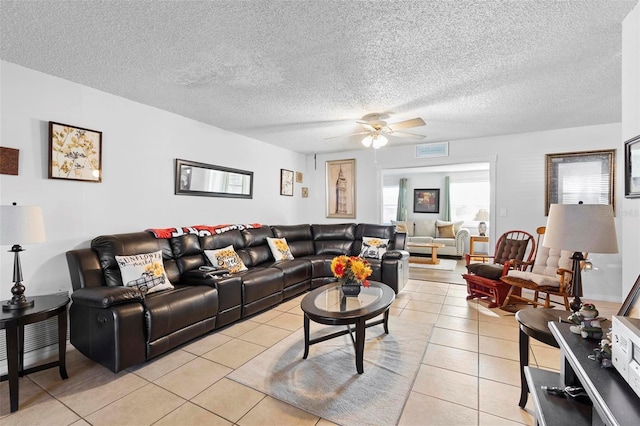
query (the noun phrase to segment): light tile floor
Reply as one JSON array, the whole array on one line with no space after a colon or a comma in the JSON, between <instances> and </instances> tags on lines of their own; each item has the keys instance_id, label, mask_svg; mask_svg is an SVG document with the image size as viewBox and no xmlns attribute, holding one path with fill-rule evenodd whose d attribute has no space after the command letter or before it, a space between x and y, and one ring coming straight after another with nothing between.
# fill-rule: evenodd
<instances>
[{"instance_id":1,"label":"light tile floor","mask_svg":"<svg viewBox=\"0 0 640 426\"><path fill-rule=\"evenodd\" d=\"M0 383L0 424L5 425L85 425L197 425L328 425L333 424L226 378L227 374L292 333L301 333L302 319L298 297L263 313L199 339L148 363L115 374L85 358L69 344L67 360L68 380L61 381L57 369L45 370L20 379L20 410L10 415L7 381ZM531 397L524 411L518 407L520 384L518 357L518 328L513 314L497 309L486 309L486 302L466 299L466 287L456 284L411 280L392 305L391 314L422 324L435 324L426 353L399 421L399 425L532 425L534 421ZM530 364L553 370L559 369L559 350L531 339ZM619 308L619 303L595 302L602 315L610 318Z\"/></svg>"}]
</instances>

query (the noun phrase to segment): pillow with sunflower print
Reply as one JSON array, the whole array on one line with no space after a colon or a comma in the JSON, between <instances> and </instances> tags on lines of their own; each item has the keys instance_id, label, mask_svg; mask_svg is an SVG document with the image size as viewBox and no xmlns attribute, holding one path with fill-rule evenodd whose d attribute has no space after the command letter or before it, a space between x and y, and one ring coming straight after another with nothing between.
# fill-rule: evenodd
<instances>
[{"instance_id":1,"label":"pillow with sunflower print","mask_svg":"<svg viewBox=\"0 0 640 426\"><path fill-rule=\"evenodd\" d=\"M205 254L213 266L220 269L228 269L230 274L248 270L247 268L235 250L232 244L224 248L215 250L204 250Z\"/></svg>"},{"instance_id":2,"label":"pillow with sunflower print","mask_svg":"<svg viewBox=\"0 0 640 426\"><path fill-rule=\"evenodd\" d=\"M287 242L285 238L275 238L267 237L267 241L272 253L275 260L277 261L286 260L290 260L294 259L290 249Z\"/></svg>"},{"instance_id":3,"label":"pillow with sunflower print","mask_svg":"<svg viewBox=\"0 0 640 426\"><path fill-rule=\"evenodd\" d=\"M116 261L120 269L123 285L131 287L137 287L144 294L148 294L160 291L174 288L167 276L163 264L162 251L151 252L152 253L123 256L115 256Z\"/></svg>"},{"instance_id":4,"label":"pillow with sunflower print","mask_svg":"<svg viewBox=\"0 0 640 426\"><path fill-rule=\"evenodd\" d=\"M361 250L360 257L365 258L369 258L382 259L384 253L386 253L389 242L389 239L385 239L372 237L363 237Z\"/></svg>"}]
</instances>

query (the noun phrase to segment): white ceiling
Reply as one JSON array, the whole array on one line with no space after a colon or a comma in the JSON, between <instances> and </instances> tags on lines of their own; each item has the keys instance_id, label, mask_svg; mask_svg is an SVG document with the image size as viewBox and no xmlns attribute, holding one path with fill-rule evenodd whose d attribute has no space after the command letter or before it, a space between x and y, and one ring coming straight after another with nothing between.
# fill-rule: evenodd
<instances>
[{"instance_id":1,"label":"white ceiling","mask_svg":"<svg viewBox=\"0 0 640 426\"><path fill-rule=\"evenodd\" d=\"M638 0L491 1L479 0L437 1L275 1L12 1L0 0L0 55L2 59L305 154L358 148L361 137L325 138L363 130L355 121L369 113L387 113L390 123L421 116L428 124L410 131L428 135L420 143L616 122L621 121L621 22ZM415 140L391 137L391 144L416 144Z\"/></svg>"}]
</instances>

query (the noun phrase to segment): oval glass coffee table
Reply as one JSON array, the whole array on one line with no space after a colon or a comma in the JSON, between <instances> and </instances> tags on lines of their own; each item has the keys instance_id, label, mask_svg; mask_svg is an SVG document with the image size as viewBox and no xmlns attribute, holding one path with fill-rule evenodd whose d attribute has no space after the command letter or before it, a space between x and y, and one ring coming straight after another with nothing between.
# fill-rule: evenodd
<instances>
[{"instance_id":1,"label":"oval glass coffee table","mask_svg":"<svg viewBox=\"0 0 640 426\"><path fill-rule=\"evenodd\" d=\"M329 284L311 291L301 300L301 308L304 313L304 327L305 349L303 359L307 358L310 345L348 334L350 335L355 348L356 362L356 369L359 374L363 373L363 362L365 335L365 329L383 323L385 334L389 333L388 327L389 307L396 297L393 289L382 283L370 281L370 287L362 287L359 296L344 296L338 283ZM332 325L345 325L347 329L313 339L309 338L310 320L321 324ZM382 319L367 323L366 321L380 315L384 314Z\"/></svg>"}]
</instances>

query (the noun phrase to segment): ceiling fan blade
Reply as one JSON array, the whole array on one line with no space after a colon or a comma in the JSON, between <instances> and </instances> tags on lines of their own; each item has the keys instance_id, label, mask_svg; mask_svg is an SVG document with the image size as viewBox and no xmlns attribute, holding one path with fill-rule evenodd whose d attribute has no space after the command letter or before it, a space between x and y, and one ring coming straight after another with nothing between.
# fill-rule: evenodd
<instances>
[{"instance_id":1,"label":"ceiling fan blade","mask_svg":"<svg viewBox=\"0 0 640 426\"><path fill-rule=\"evenodd\" d=\"M388 134L391 136L396 136L406 138L418 139L422 139L426 137L426 135L416 134L404 132L392 132Z\"/></svg>"},{"instance_id":2,"label":"ceiling fan blade","mask_svg":"<svg viewBox=\"0 0 640 426\"><path fill-rule=\"evenodd\" d=\"M324 140L332 139L337 138L347 137L357 135L368 134L371 132L367 131L362 131L364 132L360 132L349 134L336 136L328 137L324 138Z\"/></svg>"},{"instance_id":3,"label":"ceiling fan blade","mask_svg":"<svg viewBox=\"0 0 640 426\"><path fill-rule=\"evenodd\" d=\"M411 119L403 121L388 125L387 127L388 127L392 130L408 128L424 126L426 124L424 120L421 118L413 118L415 119Z\"/></svg>"}]
</instances>

